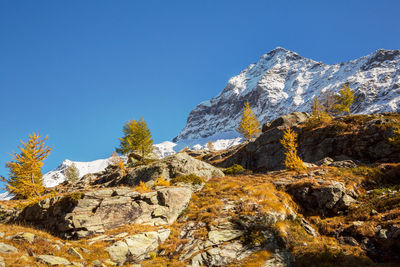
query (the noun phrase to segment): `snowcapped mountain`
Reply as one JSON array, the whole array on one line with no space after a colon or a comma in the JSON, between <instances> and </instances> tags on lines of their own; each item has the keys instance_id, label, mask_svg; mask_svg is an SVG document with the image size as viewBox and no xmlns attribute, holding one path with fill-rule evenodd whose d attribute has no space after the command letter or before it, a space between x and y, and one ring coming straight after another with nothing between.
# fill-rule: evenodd
<instances>
[{"instance_id":1,"label":"snowcapped mountain","mask_svg":"<svg viewBox=\"0 0 400 267\"><path fill-rule=\"evenodd\" d=\"M378 50L371 54L348 62L329 65L299 56L297 53L278 47L261 57L256 63L252 64L238 75L230 79L225 87L219 95L212 99L201 103L191 112L187 120L187 125L173 141L179 143L191 143L195 140L201 140L214 139L215 134L235 137L239 136L235 129L241 115L241 110L246 100L248 100L259 119L263 123L285 114L295 111L310 111L313 99L317 97L323 97L328 91L337 92L344 84L348 84L355 92L356 100L352 108L352 113L367 113L400 111L400 50Z\"/></svg>"},{"instance_id":2,"label":"snowcapped mountain","mask_svg":"<svg viewBox=\"0 0 400 267\"><path fill-rule=\"evenodd\" d=\"M100 159L88 162L84 162L72 161L67 159L62 162L55 170L50 171L43 175L43 183L45 187L52 187L57 185L65 181L64 173L67 168L73 164L76 166L79 171L79 178L80 178L89 173L94 173L102 171L111 163L111 157L106 159Z\"/></svg>"},{"instance_id":3,"label":"snowcapped mountain","mask_svg":"<svg viewBox=\"0 0 400 267\"><path fill-rule=\"evenodd\" d=\"M164 141L166 142L161 142L163 143L153 145L154 149L153 148L153 152L161 158L177 153L176 152L174 149L174 148L177 144L174 143L169 141Z\"/></svg>"}]
</instances>

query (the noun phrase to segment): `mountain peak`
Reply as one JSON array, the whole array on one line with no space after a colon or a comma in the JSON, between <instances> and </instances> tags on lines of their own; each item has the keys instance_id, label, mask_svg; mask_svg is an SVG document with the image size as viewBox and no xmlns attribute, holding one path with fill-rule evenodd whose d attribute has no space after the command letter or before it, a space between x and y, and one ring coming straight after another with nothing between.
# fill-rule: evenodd
<instances>
[{"instance_id":1,"label":"mountain peak","mask_svg":"<svg viewBox=\"0 0 400 267\"><path fill-rule=\"evenodd\" d=\"M355 91L356 101L352 108L352 113L369 113L399 111L400 107L400 57L400 50L389 50L381 49L365 57L340 64L329 65L299 56L298 54L281 47L276 47L244 70L240 74L229 79L227 85L217 97L199 104L190 114L185 127L175 139L176 141L185 140L193 140L210 138L216 134L227 133L238 136L235 129L240 118L240 112L244 102L249 101L260 121L264 123L285 114L297 111L310 111L312 102L315 97L323 97L327 91L337 92L343 84L347 84Z\"/></svg>"}]
</instances>

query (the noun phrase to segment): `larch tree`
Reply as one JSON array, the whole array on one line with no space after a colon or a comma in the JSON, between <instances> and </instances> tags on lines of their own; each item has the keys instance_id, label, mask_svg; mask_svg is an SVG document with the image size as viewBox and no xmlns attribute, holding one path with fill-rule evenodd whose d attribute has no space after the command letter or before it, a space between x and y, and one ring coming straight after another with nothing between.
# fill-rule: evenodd
<instances>
[{"instance_id":1,"label":"larch tree","mask_svg":"<svg viewBox=\"0 0 400 267\"><path fill-rule=\"evenodd\" d=\"M120 140L120 148L117 149L117 152L123 154L128 154L134 152L138 153L142 158L142 162L144 162L145 157L153 151L153 142L152 138L151 133L145 121L144 121L142 117L140 121L132 120L128 121L123 128L124 136Z\"/></svg>"},{"instance_id":2,"label":"larch tree","mask_svg":"<svg viewBox=\"0 0 400 267\"><path fill-rule=\"evenodd\" d=\"M297 154L297 146L298 148L297 139L297 133L293 131L289 128L288 127L284 133L283 137L280 141L283 146L286 150L285 155L285 159L284 164L286 168L286 169L298 172L299 173L305 170L306 170L306 168L303 163L301 159Z\"/></svg>"},{"instance_id":3,"label":"larch tree","mask_svg":"<svg viewBox=\"0 0 400 267\"><path fill-rule=\"evenodd\" d=\"M316 97L313 102L312 105L312 112L311 119L315 121L317 123L328 123L331 121L331 117L326 110L325 106L320 102L318 97Z\"/></svg>"},{"instance_id":4,"label":"larch tree","mask_svg":"<svg viewBox=\"0 0 400 267\"><path fill-rule=\"evenodd\" d=\"M74 183L78 181L79 179L79 170L73 162L71 165L67 167L64 173L64 175L66 178L68 182Z\"/></svg>"},{"instance_id":5,"label":"larch tree","mask_svg":"<svg viewBox=\"0 0 400 267\"><path fill-rule=\"evenodd\" d=\"M242 117L236 130L247 140L250 140L256 137L260 134L261 130L260 129L260 124L256 116L250 106L250 102L246 101L243 108L242 109Z\"/></svg>"},{"instance_id":6,"label":"larch tree","mask_svg":"<svg viewBox=\"0 0 400 267\"><path fill-rule=\"evenodd\" d=\"M2 178L6 184L6 190L13 194L19 198L31 199L36 197L40 197L44 191L44 187L42 181L42 174L41 169L44 164L43 162L48 156L52 149L52 148L45 146L46 137L42 139L39 134L33 133L35 134L29 135L28 143L21 140L22 146L17 147L22 151L19 153L13 153L12 157L12 161L6 163L6 166L9 170L9 179Z\"/></svg>"},{"instance_id":7,"label":"larch tree","mask_svg":"<svg viewBox=\"0 0 400 267\"><path fill-rule=\"evenodd\" d=\"M336 98L337 103L334 107L334 111L340 114L345 113L351 114L350 110L355 98L354 97L354 93L350 88L348 85L342 85L344 86L340 89L339 93L340 94L335 96Z\"/></svg>"}]
</instances>

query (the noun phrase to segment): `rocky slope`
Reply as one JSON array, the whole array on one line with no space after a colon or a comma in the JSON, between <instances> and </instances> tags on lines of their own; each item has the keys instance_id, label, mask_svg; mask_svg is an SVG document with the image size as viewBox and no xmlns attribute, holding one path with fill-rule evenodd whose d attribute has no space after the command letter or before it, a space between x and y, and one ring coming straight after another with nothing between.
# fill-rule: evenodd
<instances>
[{"instance_id":1,"label":"rocky slope","mask_svg":"<svg viewBox=\"0 0 400 267\"><path fill-rule=\"evenodd\" d=\"M398 207L400 195L398 175L400 169L398 164L382 165L375 167L360 166L334 167L336 162L329 161L329 166L312 167L300 174L284 171L232 176L224 176L220 170L185 153L179 153L144 166L131 161L124 169L112 164L100 173L85 175L77 184L65 183L55 188L39 202L33 203L20 200L0 202L0 266L137 266L132 264L143 266L283 266L343 266L396 266L399 262L400 213Z\"/></svg>"},{"instance_id":2,"label":"rocky slope","mask_svg":"<svg viewBox=\"0 0 400 267\"><path fill-rule=\"evenodd\" d=\"M200 158L222 167L228 167L234 164L239 164L254 171L260 172L283 169L284 155L285 151L280 142L283 136L283 130L291 126L298 135L298 154L306 163L317 163L327 157L337 160L351 160L369 164L376 162L400 162L400 154L397 147L389 142L389 138L393 136L394 131L399 124L400 118L399 114L393 114L357 115L334 118L328 125L317 125L313 127L309 127L306 122L309 115L305 113L296 112L281 117L263 126L263 132L254 142L246 143L233 149L216 153L208 153L204 151Z\"/></svg>"},{"instance_id":3,"label":"rocky slope","mask_svg":"<svg viewBox=\"0 0 400 267\"><path fill-rule=\"evenodd\" d=\"M294 52L278 47L260 58L256 63L252 64L238 75L230 79L221 93L211 100L200 103L189 115L186 126L174 140L179 143L199 139L214 140L213 134L224 135L232 138L238 135L234 130L240 117L240 111L245 101L249 101L260 121L264 123L285 114L296 111L309 112L313 98L323 96L329 91L337 92L343 84L347 84L355 91L356 99L352 109L353 113L370 113L400 111L400 50L379 50L369 55L344 63L329 65L302 57Z\"/></svg>"}]
</instances>

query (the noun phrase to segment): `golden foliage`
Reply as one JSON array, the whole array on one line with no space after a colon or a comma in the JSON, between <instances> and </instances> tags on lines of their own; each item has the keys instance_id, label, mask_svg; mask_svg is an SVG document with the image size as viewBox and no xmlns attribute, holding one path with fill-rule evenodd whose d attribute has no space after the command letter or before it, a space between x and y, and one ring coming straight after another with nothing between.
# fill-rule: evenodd
<instances>
[{"instance_id":1,"label":"golden foliage","mask_svg":"<svg viewBox=\"0 0 400 267\"><path fill-rule=\"evenodd\" d=\"M116 165L118 169L121 173L122 176L125 176L126 174L126 167L122 158L115 152L113 152L111 156L111 164Z\"/></svg>"},{"instance_id":2,"label":"golden foliage","mask_svg":"<svg viewBox=\"0 0 400 267\"><path fill-rule=\"evenodd\" d=\"M338 96L335 96L337 101L337 103L334 107L334 109L337 113L341 114L342 113L346 113L350 114L350 109L354 101L354 93L350 88L348 85L342 85L344 86L340 89L339 94Z\"/></svg>"},{"instance_id":3,"label":"golden foliage","mask_svg":"<svg viewBox=\"0 0 400 267\"><path fill-rule=\"evenodd\" d=\"M132 120L128 121L123 128L124 136L123 138L120 138L120 148L116 150L120 153L127 154L133 152L139 153L142 157L142 161L144 161L145 156L153 151L153 142L150 131L145 121L144 121L142 117L140 121Z\"/></svg>"},{"instance_id":4,"label":"golden foliage","mask_svg":"<svg viewBox=\"0 0 400 267\"><path fill-rule=\"evenodd\" d=\"M389 138L389 142L396 146L400 148L400 126L399 126L393 131L394 135L393 137Z\"/></svg>"},{"instance_id":5,"label":"golden foliage","mask_svg":"<svg viewBox=\"0 0 400 267\"><path fill-rule=\"evenodd\" d=\"M156 179L154 183L154 186L170 186L170 182L162 177L162 175Z\"/></svg>"},{"instance_id":6,"label":"golden foliage","mask_svg":"<svg viewBox=\"0 0 400 267\"><path fill-rule=\"evenodd\" d=\"M282 139L281 138L281 143L284 147L286 150L285 155L285 159L284 164L287 170L290 170L295 171L299 173L305 171L306 167L304 166L303 162L297 154L297 146L298 148L297 139L297 133L293 132L289 127L285 132L284 130L284 135Z\"/></svg>"},{"instance_id":7,"label":"golden foliage","mask_svg":"<svg viewBox=\"0 0 400 267\"><path fill-rule=\"evenodd\" d=\"M332 119L328 112L326 111L327 109L320 103L319 98L315 98L312 105L312 114L310 118L308 119L307 124L310 126L314 126L323 124L325 125L329 124L332 120Z\"/></svg>"},{"instance_id":8,"label":"golden foliage","mask_svg":"<svg viewBox=\"0 0 400 267\"><path fill-rule=\"evenodd\" d=\"M75 164L73 163L69 166L68 166L64 173L65 176L67 180L68 181L73 183L78 181L79 177L79 171Z\"/></svg>"},{"instance_id":9,"label":"golden foliage","mask_svg":"<svg viewBox=\"0 0 400 267\"><path fill-rule=\"evenodd\" d=\"M260 124L256 116L250 106L250 102L246 101L242 110L242 117L240 123L239 121L239 126L237 129L238 132L243 135L246 140L250 140L256 137L260 134Z\"/></svg>"},{"instance_id":10,"label":"golden foliage","mask_svg":"<svg viewBox=\"0 0 400 267\"><path fill-rule=\"evenodd\" d=\"M41 137L35 133L33 135L29 135L29 140L26 142L21 141L23 147L17 146L22 151L18 154L14 152L12 156L13 161L7 162L6 167L10 170L9 179L1 178L6 184L6 190L21 198L26 198L41 197L44 190L42 182L42 176L41 169L43 165L42 161L46 159L53 148L45 147L44 143L47 139L47 137L40 139Z\"/></svg>"},{"instance_id":11,"label":"golden foliage","mask_svg":"<svg viewBox=\"0 0 400 267\"><path fill-rule=\"evenodd\" d=\"M151 188L147 186L147 184L142 181L141 180L139 186L136 186L135 189L137 192L142 193L146 193L151 192Z\"/></svg>"}]
</instances>

